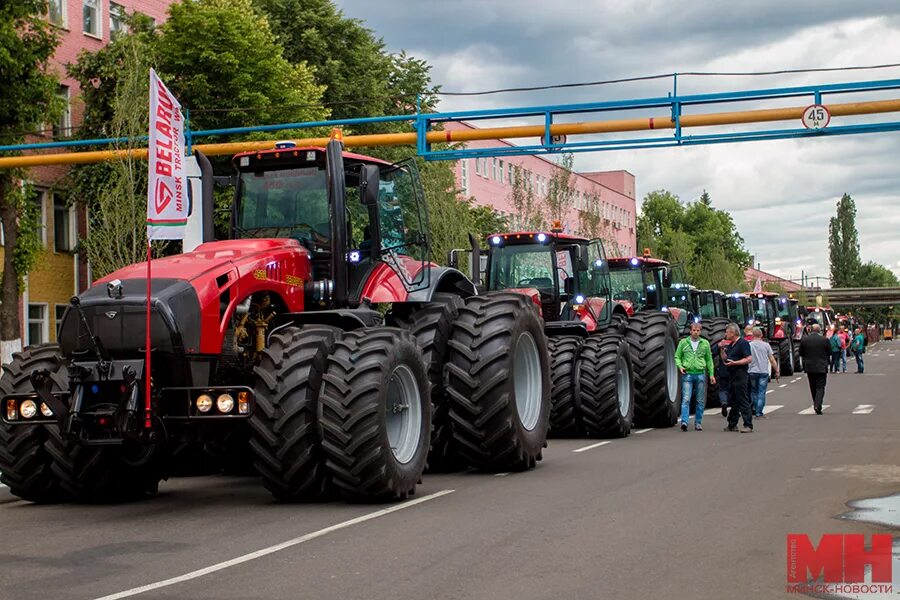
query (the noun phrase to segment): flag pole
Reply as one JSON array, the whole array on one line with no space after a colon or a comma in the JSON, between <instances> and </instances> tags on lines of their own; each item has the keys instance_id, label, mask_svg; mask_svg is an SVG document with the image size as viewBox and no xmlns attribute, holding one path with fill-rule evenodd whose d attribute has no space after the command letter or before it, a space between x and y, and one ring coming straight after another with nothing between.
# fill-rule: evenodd
<instances>
[{"instance_id":1,"label":"flag pole","mask_svg":"<svg viewBox=\"0 0 900 600\"><path fill-rule=\"evenodd\" d=\"M145 348L145 386L144 409L144 427L148 429L152 428L151 409L151 345L152 341L151 330L151 295L152 289L151 284L152 280L151 276L152 246L150 238L148 236L147 245L147 274L146 297L146 324L145 329L146 333Z\"/></svg>"}]
</instances>

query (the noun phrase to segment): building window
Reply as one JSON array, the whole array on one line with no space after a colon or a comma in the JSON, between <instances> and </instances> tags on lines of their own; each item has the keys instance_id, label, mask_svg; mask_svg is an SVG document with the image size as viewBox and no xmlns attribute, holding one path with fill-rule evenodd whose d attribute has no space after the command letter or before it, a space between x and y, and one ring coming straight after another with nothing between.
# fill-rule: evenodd
<instances>
[{"instance_id":1,"label":"building window","mask_svg":"<svg viewBox=\"0 0 900 600\"><path fill-rule=\"evenodd\" d=\"M516 168L514 164L510 163L508 165L508 175L507 179L510 184L513 184L515 181L515 170Z\"/></svg>"},{"instance_id":2,"label":"building window","mask_svg":"<svg viewBox=\"0 0 900 600\"><path fill-rule=\"evenodd\" d=\"M32 345L48 342L48 333L47 304L28 304L27 327L25 345Z\"/></svg>"},{"instance_id":3,"label":"building window","mask_svg":"<svg viewBox=\"0 0 900 600\"><path fill-rule=\"evenodd\" d=\"M83 0L83 32L87 35L100 38L102 36L100 0Z\"/></svg>"},{"instance_id":4,"label":"building window","mask_svg":"<svg viewBox=\"0 0 900 600\"><path fill-rule=\"evenodd\" d=\"M61 27L66 27L67 23L67 12L66 8L67 2L66 0L49 0L48 5L48 19L51 24Z\"/></svg>"},{"instance_id":5,"label":"building window","mask_svg":"<svg viewBox=\"0 0 900 600\"><path fill-rule=\"evenodd\" d=\"M500 183L504 183L504 172L505 174L504 165L504 161L502 160L498 160L498 180Z\"/></svg>"},{"instance_id":6,"label":"building window","mask_svg":"<svg viewBox=\"0 0 900 600\"><path fill-rule=\"evenodd\" d=\"M59 334L63 316L68 305L66 304L54 304L55 314L55 324L56 338L59 339Z\"/></svg>"},{"instance_id":7,"label":"building window","mask_svg":"<svg viewBox=\"0 0 900 600\"><path fill-rule=\"evenodd\" d=\"M61 99L64 104L64 109L58 120L52 125L52 132L53 138L57 139L67 137L71 134L72 123L71 120L71 106L70 91L68 86L60 85L57 90L57 96Z\"/></svg>"},{"instance_id":8,"label":"building window","mask_svg":"<svg viewBox=\"0 0 900 600\"><path fill-rule=\"evenodd\" d=\"M56 252L70 252L74 250L75 242L75 234L74 227L75 223L74 210L68 206L65 201L54 194L53 199L54 223L54 247Z\"/></svg>"},{"instance_id":9,"label":"building window","mask_svg":"<svg viewBox=\"0 0 900 600\"><path fill-rule=\"evenodd\" d=\"M39 211L40 217L40 238L43 245L47 246L47 218L46 199L48 194L47 190L38 189L35 194L34 201Z\"/></svg>"},{"instance_id":10,"label":"building window","mask_svg":"<svg viewBox=\"0 0 900 600\"><path fill-rule=\"evenodd\" d=\"M120 33L127 32L127 27L125 20L126 13L124 6L114 3L110 3L109 16L109 30L111 39Z\"/></svg>"},{"instance_id":11,"label":"building window","mask_svg":"<svg viewBox=\"0 0 900 600\"><path fill-rule=\"evenodd\" d=\"M460 184L464 194L469 195L469 181L468 160L464 159L460 161Z\"/></svg>"}]
</instances>

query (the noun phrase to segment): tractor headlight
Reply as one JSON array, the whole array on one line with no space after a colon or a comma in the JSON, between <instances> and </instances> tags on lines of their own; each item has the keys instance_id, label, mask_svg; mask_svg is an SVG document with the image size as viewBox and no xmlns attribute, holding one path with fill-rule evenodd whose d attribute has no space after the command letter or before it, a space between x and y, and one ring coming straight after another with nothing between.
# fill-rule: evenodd
<instances>
[{"instance_id":1,"label":"tractor headlight","mask_svg":"<svg viewBox=\"0 0 900 600\"><path fill-rule=\"evenodd\" d=\"M250 410L249 397L250 396L249 392L244 391L240 391L238 394L238 410L239 414L249 414Z\"/></svg>"},{"instance_id":2,"label":"tractor headlight","mask_svg":"<svg viewBox=\"0 0 900 600\"><path fill-rule=\"evenodd\" d=\"M585 301L585 297L582 295L576 295L574 299L575 304L583 304Z\"/></svg>"},{"instance_id":3,"label":"tractor headlight","mask_svg":"<svg viewBox=\"0 0 900 600\"><path fill-rule=\"evenodd\" d=\"M547 239L547 237L545 233L538 233L536 237L537 241L540 243L544 243Z\"/></svg>"},{"instance_id":4,"label":"tractor headlight","mask_svg":"<svg viewBox=\"0 0 900 600\"><path fill-rule=\"evenodd\" d=\"M52 418L54 416L52 411L47 404L42 402L40 405L40 410L43 416L48 418Z\"/></svg>"},{"instance_id":5,"label":"tractor headlight","mask_svg":"<svg viewBox=\"0 0 900 600\"><path fill-rule=\"evenodd\" d=\"M202 394L197 398L196 402L196 406L197 410L201 413L206 413L210 411L212 407L213 403L212 397L207 394Z\"/></svg>"},{"instance_id":6,"label":"tractor headlight","mask_svg":"<svg viewBox=\"0 0 900 600\"><path fill-rule=\"evenodd\" d=\"M495 245L499 245L501 242L502 241L500 236L493 236L491 239L492 244Z\"/></svg>"},{"instance_id":7,"label":"tractor headlight","mask_svg":"<svg viewBox=\"0 0 900 600\"><path fill-rule=\"evenodd\" d=\"M216 403L219 412L226 414L231 412L234 406L234 399L232 395L227 393L224 393L218 396Z\"/></svg>"},{"instance_id":8,"label":"tractor headlight","mask_svg":"<svg viewBox=\"0 0 900 600\"><path fill-rule=\"evenodd\" d=\"M24 401L20 404L19 411L21 415L24 419L29 419L33 418L36 414L38 409L36 403L32 400L29 399Z\"/></svg>"}]
</instances>

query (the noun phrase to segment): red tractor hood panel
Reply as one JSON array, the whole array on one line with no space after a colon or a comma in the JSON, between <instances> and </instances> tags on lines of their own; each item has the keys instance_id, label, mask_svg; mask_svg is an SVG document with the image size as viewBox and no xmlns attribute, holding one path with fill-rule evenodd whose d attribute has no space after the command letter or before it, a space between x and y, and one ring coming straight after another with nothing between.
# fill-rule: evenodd
<instances>
[{"instance_id":1,"label":"red tractor hood panel","mask_svg":"<svg viewBox=\"0 0 900 600\"><path fill-rule=\"evenodd\" d=\"M286 251L307 252L295 239L240 239L209 242L201 245L191 252L152 260L152 274L153 278L179 279L191 281L211 271L220 271L222 266L256 260ZM95 284L102 283L117 279L123 280L130 279L146 278L147 268L146 261L124 267L95 282Z\"/></svg>"}]
</instances>

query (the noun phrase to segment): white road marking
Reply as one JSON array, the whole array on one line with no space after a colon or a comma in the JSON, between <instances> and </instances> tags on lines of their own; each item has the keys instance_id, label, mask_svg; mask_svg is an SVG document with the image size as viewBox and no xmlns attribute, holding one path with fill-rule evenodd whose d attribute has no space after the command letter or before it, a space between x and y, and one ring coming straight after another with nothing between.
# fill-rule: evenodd
<instances>
[{"instance_id":1,"label":"white road marking","mask_svg":"<svg viewBox=\"0 0 900 600\"><path fill-rule=\"evenodd\" d=\"M794 379L789 383L793 383L799 381L800 381L800 379L802 378L798 377Z\"/></svg>"},{"instance_id":2,"label":"white road marking","mask_svg":"<svg viewBox=\"0 0 900 600\"><path fill-rule=\"evenodd\" d=\"M175 577L101 597L95 600L117 600L145 593L202 577L247 562L251 561L318 538L339 530L387 515L452 493L456 490L445 489L423 497L357 517L286 541L251 553Z\"/></svg>"},{"instance_id":3,"label":"white road marking","mask_svg":"<svg viewBox=\"0 0 900 600\"><path fill-rule=\"evenodd\" d=\"M772 389L770 389L766 391L766 395L773 393L775 391Z\"/></svg>"},{"instance_id":4,"label":"white road marking","mask_svg":"<svg viewBox=\"0 0 900 600\"><path fill-rule=\"evenodd\" d=\"M815 414L815 410L812 406L810 407L805 409L799 412L798 414L803 415L810 415ZM823 404L822 408L823 412L828 409L831 405L825 404Z\"/></svg>"},{"instance_id":5,"label":"white road marking","mask_svg":"<svg viewBox=\"0 0 900 600\"><path fill-rule=\"evenodd\" d=\"M777 387L782 388L783 388L787 386L787 384L781 384Z\"/></svg>"},{"instance_id":6,"label":"white road marking","mask_svg":"<svg viewBox=\"0 0 900 600\"><path fill-rule=\"evenodd\" d=\"M612 443L611 441L603 441L576 449L571 452L578 453L582 452L599 447Z\"/></svg>"},{"instance_id":7,"label":"white road marking","mask_svg":"<svg viewBox=\"0 0 900 600\"><path fill-rule=\"evenodd\" d=\"M768 405L764 407L763 412L766 415L778 410L784 407L784 405Z\"/></svg>"},{"instance_id":8,"label":"white road marking","mask_svg":"<svg viewBox=\"0 0 900 600\"><path fill-rule=\"evenodd\" d=\"M647 429L642 429L633 431L632 434L642 434L653 430L653 428L645 428Z\"/></svg>"},{"instance_id":9,"label":"white road marking","mask_svg":"<svg viewBox=\"0 0 900 600\"><path fill-rule=\"evenodd\" d=\"M888 356L890 357L894 357L897 355L894 353L889 353Z\"/></svg>"},{"instance_id":10,"label":"white road marking","mask_svg":"<svg viewBox=\"0 0 900 600\"><path fill-rule=\"evenodd\" d=\"M497 473L493 475L496 477L504 477L510 475L510 472L500 472L502 473Z\"/></svg>"},{"instance_id":11,"label":"white road marking","mask_svg":"<svg viewBox=\"0 0 900 600\"><path fill-rule=\"evenodd\" d=\"M852 414L866 415L872 413L875 407L874 405L866 404L861 404L856 407L852 412Z\"/></svg>"}]
</instances>

